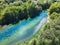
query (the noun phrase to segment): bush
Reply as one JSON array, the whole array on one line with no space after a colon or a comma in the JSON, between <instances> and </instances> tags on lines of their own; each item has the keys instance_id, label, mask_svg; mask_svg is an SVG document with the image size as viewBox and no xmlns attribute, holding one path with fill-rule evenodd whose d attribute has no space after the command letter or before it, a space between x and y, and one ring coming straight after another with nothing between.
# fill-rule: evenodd
<instances>
[{"instance_id":1,"label":"bush","mask_svg":"<svg viewBox=\"0 0 60 45\"><path fill-rule=\"evenodd\" d=\"M60 2L56 2L52 4L49 9L50 14L52 14L54 12L60 13Z\"/></svg>"}]
</instances>

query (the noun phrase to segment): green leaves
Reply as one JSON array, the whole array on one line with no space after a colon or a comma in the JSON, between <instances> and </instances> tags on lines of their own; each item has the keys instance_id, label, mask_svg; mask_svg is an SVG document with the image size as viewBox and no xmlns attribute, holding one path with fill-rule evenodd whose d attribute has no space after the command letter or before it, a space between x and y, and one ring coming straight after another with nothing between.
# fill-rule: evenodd
<instances>
[{"instance_id":1,"label":"green leaves","mask_svg":"<svg viewBox=\"0 0 60 45\"><path fill-rule=\"evenodd\" d=\"M54 4L53 2L49 9L50 14L52 14L54 12L60 13L60 2L55 2Z\"/></svg>"},{"instance_id":2,"label":"green leaves","mask_svg":"<svg viewBox=\"0 0 60 45\"><path fill-rule=\"evenodd\" d=\"M35 6L35 5L28 1L26 2L25 2L21 5L16 5L18 6L14 5L11 5L4 8L2 10L0 13L0 25L3 25L12 23L16 23L21 20L26 19L30 17L31 18L33 18L37 16L41 10L38 10ZM32 12L33 12L33 13L32 14ZM8 20L9 20L9 21L8 22Z\"/></svg>"}]
</instances>

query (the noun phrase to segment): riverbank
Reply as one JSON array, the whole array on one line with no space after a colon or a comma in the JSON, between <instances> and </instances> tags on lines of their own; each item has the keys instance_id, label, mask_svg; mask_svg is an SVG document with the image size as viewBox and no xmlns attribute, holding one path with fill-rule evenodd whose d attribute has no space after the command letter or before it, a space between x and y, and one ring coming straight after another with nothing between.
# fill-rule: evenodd
<instances>
[{"instance_id":1,"label":"riverbank","mask_svg":"<svg viewBox=\"0 0 60 45\"><path fill-rule=\"evenodd\" d=\"M29 19L24 19L15 24L3 25L4 26L0 25L0 30L3 30L7 27L15 25L26 20L31 20L35 18L27 18ZM42 12L46 11L47 10L43 10ZM41 13L41 12L40 11L40 13ZM38 15L39 17L39 14ZM37 16L36 15L36 17L37 17Z\"/></svg>"}]
</instances>

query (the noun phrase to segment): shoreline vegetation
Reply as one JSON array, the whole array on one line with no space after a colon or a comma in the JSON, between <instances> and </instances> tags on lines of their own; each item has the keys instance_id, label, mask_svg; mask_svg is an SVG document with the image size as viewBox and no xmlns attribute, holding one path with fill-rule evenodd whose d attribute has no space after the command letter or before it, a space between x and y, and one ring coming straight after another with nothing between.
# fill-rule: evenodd
<instances>
[{"instance_id":1,"label":"shoreline vegetation","mask_svg":"<svg viewBox=\"0 0 60 45\"><path fill-rule=\"evenodd\" d=\"M10 1L10 2L6 0L4 1L0 1L0 11L1 9L0 14L0 25L4 26L3 25L15 24L24 19L30 18L34 18L34 17L38 16L38 15L42 10L46 10L48 7L49 9L50 3L46 1L45 3L39 3L39 1L35 1L27 0L23 1L25 0L14 1ZM17 3L17 4L16 5L16 3Z\"/></svg>"}]
</instances>

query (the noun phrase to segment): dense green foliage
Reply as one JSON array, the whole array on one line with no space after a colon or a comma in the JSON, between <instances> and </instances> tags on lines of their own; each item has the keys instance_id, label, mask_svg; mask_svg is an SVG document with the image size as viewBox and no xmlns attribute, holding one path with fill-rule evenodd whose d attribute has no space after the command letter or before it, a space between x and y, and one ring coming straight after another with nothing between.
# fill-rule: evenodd
<instances>
[{"instance_id":1,"label":"dense green foliage","mask_svg":"<svg viewBox=\"0 0 60 45\"><path fill-rule=\"evenodd\" d=\"M1 11L1 15L0 18L1 16L0 20L0 24L5 25L3 24L8 24L13 22L13 23L23 19L27 19L29 17L33 18L34 17L37 15L38 15L39 11L40 12L34 5L30 4L29 5L25 3L24 5L18 6L10 6L5 8ZM28 6L27 7L27 5L28 5ZM32 14L32 12L33 12L33 13ZM9 20L9 21L8 22L8 20Z\"/></svg>"},{"instance_id":2,"label":"dense green foliage","mask_svg":"<svg viewBox=\"0 0 60 45\"><path fill-rule=\"evenodd\" d=\"M60 6L60 2L56 2L52 4L48 10L48 12L49 10L48 15L50 19L48 20L47 21L46 25L42 27L39 31L31 40L28 41L24 40L26 41L22 42L22 44L18 43L15 45L60 45L60 8L59 4ZM49 22L48 23L48 21L49 21Z\"/></svg>"},{"instance_id":3,"label":"dense green foliage","mask_svg":"<svg viewBox=\"0 0 60 45\"><path fill-rule=\"evenodd\" d=\"M0 7L1 5L0 11L1 9L0 16L0 25L10 24L11 23L15 23L19 21L19 20L26 19L29 17L33 18L34 17L39 14L40 11L34 6L36 5L34 5L28 1L26 2L22 3L24 4L18 5L11 5L11 4L6 6L2 8L3 5L1 3ZM17 3L18 3L18 2L17 1Z\"/></svg>"},{"instance_id":4,"label":"dense green foliage","mask_svg":"<svg viewBox=\"0 0 60 45\"><path fill-rule=\"evenodd\" d=\"M1 0L0 3L0 25L13 24L14 24L23 19L26 19L30 17L31 18L33 18L37 16L42 10L46 10L48 7L49 9L49 7L51 3L50 3L46 0L46 2L44 4L43 1L38 0L34 1L36 0ZM42 2L42 3L41 4L41 2Z\"/></svg>"},{"instance_id":5,"label":"dense green foliage","mask_svg":"<svg viewBox=\"0 0 60 45\"><path fill-rule=\"evenodd\" d=\"M55 2L55 4L52 3L53 5L52 4L49 10L50 14L52 14L54 12L60 13L60 2Z\"/></svg>"}]
</instances>

